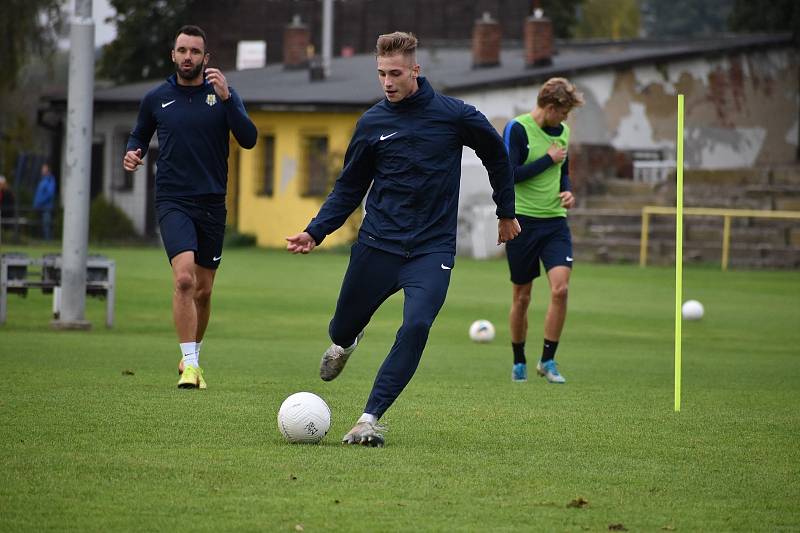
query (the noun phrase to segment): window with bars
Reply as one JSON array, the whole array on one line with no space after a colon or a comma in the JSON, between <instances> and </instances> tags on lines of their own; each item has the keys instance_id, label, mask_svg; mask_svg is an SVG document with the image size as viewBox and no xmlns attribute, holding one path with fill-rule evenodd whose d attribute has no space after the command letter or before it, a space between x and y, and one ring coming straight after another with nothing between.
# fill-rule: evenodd
<instances>
[{"instance_id":1,"label":"window with bars","mask_svg":"<svg viewBox=\"0 0 800 533\"><path fill-rule=\"evenodd\" d=\"M304 195L309 196L326 196L330 191L329 144L329 140L327 136L321 135L309 135L304 137L303 163L305 178L305 186Z\"/></svg>"},{"instance_id":2,"label":"window with bars","mask_svg":"<svg viewBox=\"0 0 800 533\"><path fill-rule=\"evenodd\" d=\"M260 171L257 175L257 188L256 193L261 196L268 196L270 197L274 195L275 179L275 139L274 135L263 135L258 142L261 148Z\"/></svg>"}]
</instances>

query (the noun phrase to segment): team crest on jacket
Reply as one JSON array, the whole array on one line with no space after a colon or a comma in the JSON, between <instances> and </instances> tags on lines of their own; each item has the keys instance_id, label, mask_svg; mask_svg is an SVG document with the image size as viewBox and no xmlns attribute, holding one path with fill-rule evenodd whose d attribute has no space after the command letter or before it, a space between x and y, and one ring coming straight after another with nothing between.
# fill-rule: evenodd
<instances>
[{"instance_id":1,"label":"team crest on jacket","mask_svg":"<svg viewBox=\"0 0 800 533\"><path fill-rule=\"evenodd\" d=\"M216 94L208 94L206 100L206 102L208 106L212 106L216 104L217 102Z\"/></svg>"}]
</instances>

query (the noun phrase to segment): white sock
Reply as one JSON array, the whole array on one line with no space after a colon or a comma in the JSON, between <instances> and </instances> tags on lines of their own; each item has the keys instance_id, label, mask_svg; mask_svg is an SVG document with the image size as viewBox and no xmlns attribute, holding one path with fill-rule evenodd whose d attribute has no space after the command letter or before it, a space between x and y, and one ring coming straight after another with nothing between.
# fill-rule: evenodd
<instances>
[{"instance_id":1,"label":"white sock","mask_svg":"<svg viewBox=\"0 0 800 533\"><path fill-rule=\"evenodd\" d=\"M358 340L356 339L352 345L343 349L346 354L352 353L355 349L357 346L357 344Z\"/></svg>"},{"instance_id":2,"label":"white sock","mask_svg":"<svg viewBox=\"0 0 800 533\"><path fill-rule=\"evenodd\" d=\"M198 362L199 365L199 358L203 341L200 341L196 343L196 349L195 351L197 356Z\"/></svg>"},{"instance_id":3,"label":"white sock","mask_svg":"<svg viewBox=\"0 0 800 533\"><path fill-rule=\"evenodd\" d=\"M360 418L359 418L357 423L366 422L368 422L374 425L378 423L378 418L371 414L365 413L363 413Z\"/></svg>"},{"instance_id":4,"label":"white sock","mask_svg":"<svg viewBox=\"0 0 800 533\"><path fill-rule=\"evenodd\" d=\"M197 343L193 341L192 342L180 343L180 347L182 355L182 359L185 367L190 366L197 368L199 364L197 349Z\"/></svg>"}]
</instances>

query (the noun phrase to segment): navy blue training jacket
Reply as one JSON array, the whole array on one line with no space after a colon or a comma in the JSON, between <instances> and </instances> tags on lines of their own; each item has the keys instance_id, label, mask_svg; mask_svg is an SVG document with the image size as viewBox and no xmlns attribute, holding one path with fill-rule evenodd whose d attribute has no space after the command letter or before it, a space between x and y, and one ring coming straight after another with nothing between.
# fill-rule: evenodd
<instances>
[{"instance_id":1,"label":"navy blue training jacket","mask_svg":"<svg viewBox=\"0 0 800 533\"><path fill-rule=\"evenodd\" d=\"M339 228L359 205L367 191L366 214L359 232L359 242L388 252L410 257L436 252L455 253L462 150L464 145L474 149L488 171L498 218L514 218L513 174L503 141L484 115L463 101L436 93L425 79L420 76L418 92L394 104L385 99L370 108L359 120L345 156L344 167L331 192L318 213L305 230L319 243L329 234Z\"/></svg>"},{"instance_id":2,"label":"navy blue training jacket","mask_svg":"<svg viewBox=\"0 0 800 533\"><path fill-rule=\"evenodd\" d=\"M222 195L226 194L230 131L243 148L253 148L257 139L257 129L247 115L242 100L234 90L230 87L230 98L224 101L216 94L212 85L205 81L201 86L179 86L174 74L163 83L146 94L141 103L136 125L129 138L126 151L141 149L143 156L147 151L152 134L158 130L159 156L157 161L156 198L208 195Z\"/></svg>"}]
</instances>

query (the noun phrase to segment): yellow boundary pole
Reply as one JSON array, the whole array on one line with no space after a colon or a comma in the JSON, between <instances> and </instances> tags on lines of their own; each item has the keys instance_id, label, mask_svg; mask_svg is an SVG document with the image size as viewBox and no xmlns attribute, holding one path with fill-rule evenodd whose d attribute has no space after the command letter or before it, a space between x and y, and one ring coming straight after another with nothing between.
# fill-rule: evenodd
<instances>
[{"instance_id":1,"label":"yellow boundary pole","mask_svg":"<svg viewBox=\"0 0 800 533\"><path fill-rule=\"evenodd\" d=\"M684 108L684 94L678 94L676 165L677 182L676 189L676 213L675 286L675 362L674 393L674 411L679 413L681 406L681 362L682 318L681 314L682 296L682 258L683 236L683 172Z\"/></svg>"},{"instance_id":2,"label":"yellow boundary pole","mask_svg":"<svg viewBox=\"0 0 800 533\"><path fill-rule=\"evenodd\" d=\"M640 245L640 267L645 267L647 263L649 232L649 224L650 214L643 209L642 214Z\"/></svg>"},{"instance_id":3,"label":"yellow boundary pole","mask_svg":"<svg viewBox=\"0 0 800 533\"><path fill-rule=\"evenodd\" d=\"M724 216L723 231L722 256L721 260L722 266L722 270L727 270L729 262L730 239L731 217L729 216Z\"/></svg>"}]
</instances>

